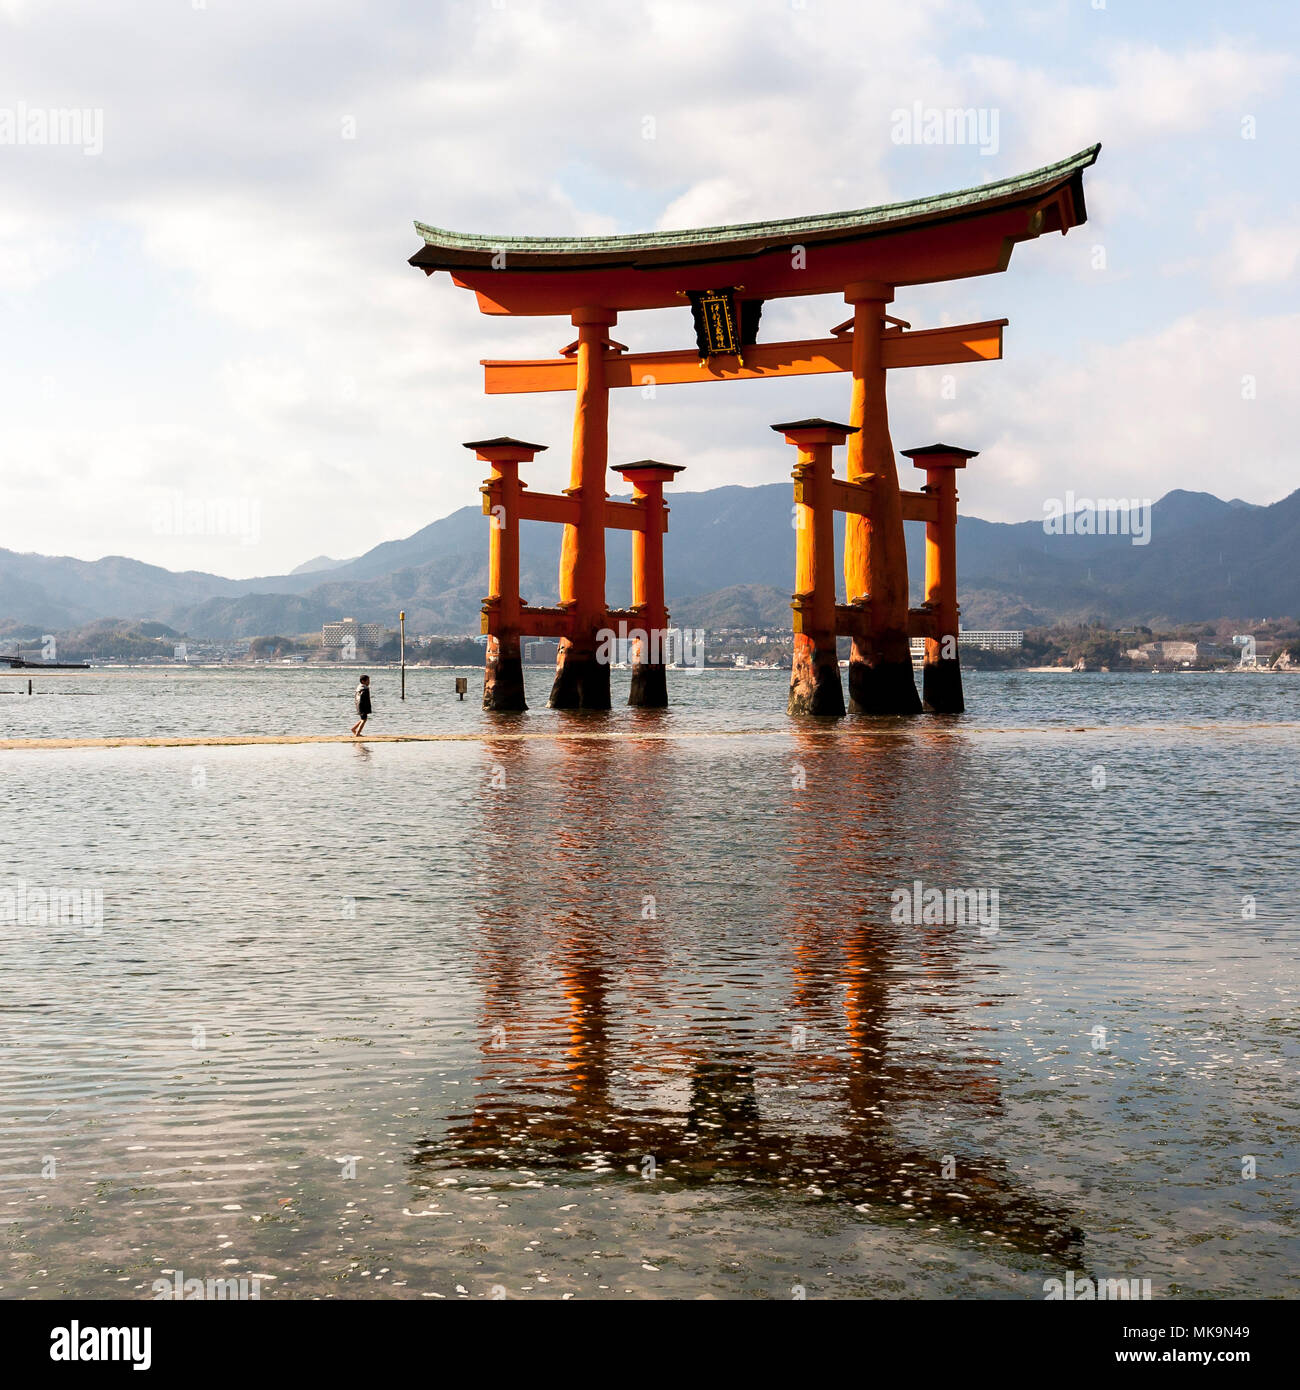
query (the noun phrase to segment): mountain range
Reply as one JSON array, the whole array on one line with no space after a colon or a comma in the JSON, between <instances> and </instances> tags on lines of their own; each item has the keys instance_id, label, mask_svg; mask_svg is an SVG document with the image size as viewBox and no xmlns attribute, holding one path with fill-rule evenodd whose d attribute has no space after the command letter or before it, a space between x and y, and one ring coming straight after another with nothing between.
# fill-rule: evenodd
<instances>
[{"instance_id":1,"label":"mountain range","mask_svg":"<svg viewBox=\"0 0 1300 1390\"><path fill-rule=\"evenodd\" d=\"M1048 535L1041 520L1001 524L963 515L958 522L958 579L965 627L1025 627L1071 621L1172 625L1224 617L1262 618L1300 615L1300 490L1267 507L1177 489L1153 504L1148 545L1133 545L1130 535ZM487 578L487 522L477 507L465 507L403 538L383 543L350 560L316 557L287 574L239 581L195 571L175 572L119 556L90 561L0 550L0 619L57 632L101 617L161 621L196 638L222 639L307 632L342 616L394 625L398 609L406 609L409 632L475 633ZM787 625L795 555L789 482L673 494L665 554L668 595L675 623L705 627ZM554 603L560 532L541 522L521 526L521 588L529 602ZM612 606L629 604L630 535L619 531L607 537L608 591ZM923 526L907 524L912 603L920 602L924 563ZM837 545L842 545L843 515L837 516Z\"/></svg>"}]
</instances>

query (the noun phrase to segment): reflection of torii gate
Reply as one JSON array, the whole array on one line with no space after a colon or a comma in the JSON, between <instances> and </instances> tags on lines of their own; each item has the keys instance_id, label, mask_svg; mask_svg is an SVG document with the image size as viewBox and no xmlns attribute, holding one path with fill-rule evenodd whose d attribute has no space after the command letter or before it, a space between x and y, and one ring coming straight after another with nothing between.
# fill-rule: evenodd
<instances>
[{"instance_id":1,"label":"reflection of torii gate","mask_svg":"<svg viewBox=\"0 0 1300 1390\"><path fill-rule=\"evenodd\" d=\"M926 703L940 713L962 708L955 639L956 605L949 522L956 523L952 472L971 452L932 445L924 494L903 494L899 485L885 407L888 368L999 359L1005 320L919 331L885 313L897 287L1001 272L1017 243L1085 221L1082 175L1101 148L1097 145L1057 164L971 190L854 212L738 226L602 238L495 238L460 234L416 223L425 244L410 260L428 274L447 269L457 285L475 291L481 312L497 315L568 315L579 335L555 360L484 362L488 394L571 390L576 394L570 485L562 495L526 494L517 470L541 447L503 438L469 445L494 468L485 488L485 508L493 517L493 590L483 609L488 652L484 702L489 709L523 709L520 636L556 636L561 648L550 703L557 707L609 708L611 686L599 635L625 621L652 634L667 622L662 573L663 484L673 470L651 460L624 468L635 488L631 503L609 502L606 490L609 389L848 371L853 383L847 427L800 421L848 440L847 482L830 478L829 438L799 440L790 426L781 427L800 450L800 585L815 573L819 584L796 593L796 659L790 698L791 712L842 713L838 668L825 660L837 634L851 635L850 710L867 713L912 713L920 708L911 673L909 636L927 637ZM764 299L842 293L854 315L822 341L759 344L754 340ZM532 519L563 523L558 607L534 609L519 602L517 573L519 521ZM699 350L632 354L608 335L620 312L682 305L690 298ZM610 525L634 531L634 608L611 614L605 602L605 532ZM825 615L825 587L832 560L828 545L810 557L811 535L828 533L827 508L847 511L844 569L848 604ZM904 520L927 522L927 604L909 616ZM635 654L631 704L666 704L661 651L652 640ZM815 609L820 625L810 629L800 618Z\"/></svg>"},{"instance_id":2,"label":"reflection of torii gate","mask_svg":"<svg viewBox=\"0 0 1300 1390\"><path fill-rule=\"evenodd\" d=\"M898 1018L900 985L921 970L933 986L946 980L957 999L971 959L949 928L894 928L868 896L855 892L854 923L827 909L824 864L829 845L853 845L852 872L878 881L881 863L896 861L897 845L873 833L910 789L917 765L960 782L960 769L946 740L886 741L878 756L863 739L846 746L852 795L846 798L831 779L814 776L789 805L788 881L775 891L792 909L782 924L794 965L788 992L771 975L734 1030L692 1028L674 947L690 947L690 935L653 930L619 931L610 877L625 863L609 849L622 838L638 846L636 874L673 862L671 767L643 743L638 772L617 795L602 795L618 752L610 741L487 739L482 745L486 765L500 764L514 797L528 798L537 783L551 788L545 817L524 831L530 873L519 874L518 805L508 794L483 800L483 892L476 909L483 1062L463 1108L415 1142L407 1164L413 1186L438 1189L449 1172L471 1170L492 1181L527 1172L571 1183L598 1159L617 1175L653 1157L658 1176L684 1188L715 1184L807 1200L812 1177L825 1203L870 1204L883 1213L911 1213L1079 1268L1084 1238L1070 1211L1038 1196L1033 1181L977 1137L953 1133L958 1176L944 1170L945 1149L922 1145L905 1116L912 1105L957 1120L994 1119L1001 1108L995 1056L979 1046L980 1027L964 1024L937 1059L910 1051ZM928 874L950 882L959 851L951 802L927 803ZM794 733L800 760L814 766L827 735L801 727ZM809 1019L822 1040L796 1052L789 1026ZM553 882L544 922L536 919L538 883ZM613 894L627 897L628 879Z\"/></svg>"}]
</instances>

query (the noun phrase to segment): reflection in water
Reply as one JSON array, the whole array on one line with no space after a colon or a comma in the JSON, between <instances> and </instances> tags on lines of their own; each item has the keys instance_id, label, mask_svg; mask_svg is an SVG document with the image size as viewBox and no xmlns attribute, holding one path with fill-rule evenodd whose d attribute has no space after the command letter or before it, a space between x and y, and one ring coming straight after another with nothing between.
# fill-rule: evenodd
<instances>
[{"instance_id":1,"label":"reflection in water","mask_svg":"<svg viewBox=\"0 0 1300 1390\"><path fill-rule=\"evenodd\" d=\"M849 1202L862 1211L991 1235L1022 1250L1077 1262L1083 1239L1066 1214L1042 1203L1001 1157L962 1139L964 1118L995 1119L1001 1104L994 1059L982 1054L970 1016L978 977L992 973L992 954L974 927L892 923L889 891L917 877L936 885L970 886L961 851L963 757L959 734L910 739L864 734L852 741L800 730L793 767L743 769L735 774L783 779L770 803L783 831L766 877L735 885L702 879L681 889L673 880L684 842L707 848L709 817L678 763L655 757L655 740L529 742L491 739L484 746L497 796L485 798L482 848L486 882L477 937L483 1004L483 1055L473 1107L415 1144L409 1170L416 1187L435 1187L451 1171L631 1174L675 1185L742 1184L764 1201ZM516 874L520 860L552 865L549 900L534 902ZM550 788L549 814L520 813L544 782Z\"/></svg>"}]
</instances>

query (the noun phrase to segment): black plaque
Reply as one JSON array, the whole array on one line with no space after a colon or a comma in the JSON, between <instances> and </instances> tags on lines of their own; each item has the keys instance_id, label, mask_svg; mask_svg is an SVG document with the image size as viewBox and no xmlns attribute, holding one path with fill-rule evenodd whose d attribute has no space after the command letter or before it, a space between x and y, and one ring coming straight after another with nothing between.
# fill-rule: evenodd
<instances>
[{"instance_id":1,"label":"black plaque","mask_svg":"<svg viewBox=\"0 0 1300 1390\"><path fill-rule=\"evenodd\" d=\"M734 288L691 292L689 296L692 306L698 350L702 359L720 355L739 355L741 348L741 337L739 332Z\"/></svg>"}]
</instances>

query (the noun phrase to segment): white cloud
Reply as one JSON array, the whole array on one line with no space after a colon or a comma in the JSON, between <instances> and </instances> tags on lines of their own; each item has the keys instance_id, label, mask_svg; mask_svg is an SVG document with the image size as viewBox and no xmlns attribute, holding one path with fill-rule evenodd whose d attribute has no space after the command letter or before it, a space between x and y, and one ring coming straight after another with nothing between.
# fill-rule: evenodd
<instances>
[{"instance_id":1,"label":"white cloud","mask_svg":"<svg viewBox=\"0 0 1300 1390\"><path fill-rule=\"evenodd\" d=\"M352 554L475 500L479 474L461 439L510 432L551 444L529 475L537 487L567 482L568 397L484 397L479 358L549 356L573 335L565 321L488 318L442 274L429 281L403 263L416 247L412 218L470 231L595 233L835 210L941 188L938 158L959 170L949 188L1060 157L1098 138L1117 142L1087 187L1101 226L1137 226L1153 217L1145 143L1213 131L1279 88L1292 60L1231 40L1176 48L1096 43L1090 77L1062 76L1052 39L1065 12L1035 10L1036 50L1013 59L995 51L1001 27L970 4L928 0L897 6L779 0L605 4L533 0L426 7L315 0L269 6L153 5L146 47L113 7L91 2L49 10L0 0L0 15L23 19L0 50L0 82L35 101L103 107L106 146L100 159L27 159L20 196L0 211L0 289L14 291L53 344L156 323L156 347L141 328L117 361L68 371L55 400L2 376L7 497L43 498L41 507L0 511L0 544L90 555L120 550L152 561L244 575L286 568L315 553ZM1300 424L1267 360L1254 415L1239 416L1223 396L1238 353L1255 362L1264 344L1288 361L1282 316L1262 329L1194 301L1191 312L1124 345L1087 350L1088 330L1076 327L1092 283L1044 245L1019 251L998 296L1026 283L1061 300L1061 342L961 376L961 401L950 404L894 383L895 442L905 446L949 431L987 446L962 491L1010 517L1037 514L1037 491L1060 469L1142 465L1162 485L1217 486L1224 440L1254 440L1248 476L1277 492L1282 443ZM681 487L783 479L791 461L765 426L792 413L844 413L846 384L825 380L664 391L656 404L615 400L613 458L657 455L690 466ZM259 497L265 533L255 550L158 540L140 522L139 488ZM889 112L914 102L999 107L1004 150L996 161L892 146ZM1295 244L1273 215L1235 228L1235 284L1280 285L1295 269ZM989 285L940 286L916 326L1004 312ZM769 305L765 334L820 336L848 312L838 301ZM635 348L683 340L682 317L625 318L615 335ZM1169 258L1200 266L1213 257L1194 239ZM1162 195L1199 172L1161 167ZM1179 278L1202 297L1208 275ZM99 238L105 246L90 263L80 249ZM972 35L984 56L963 56Z\"/></svg>"},{"instance_id":2,"label":"white cloud","mask_svg":"<svg viewBox=\"0 0 1300 1390\"><path fill-rule=\"evenodd\" d=\"M1245 494L1254 501L1275 501L1297 487L1293 442L1300 427L1300 409L1290 379L1295 344L1300 341L1300 312L1253 319L1206 308L1128 342L1090 348L1078 364L1055 357L998 364L1003 371L975 369L960 384L960 405L950 413L933 416L936 432L983 449L962 479L963 509L993 520L1020 520L1039 514L1039 502L1071 488L1081 495L1158 497L1175 488L1208 491L1225 498ZM905 396L896 417L907 418L912 412Z\"/></svg>"},{"instance_id":3,"label":"white cloud","mask_svg":"<svg viewBox=\"0 0 1300 1390\"><path fill-rule=\"evenodd\" d=\"M75 253L71 241L56 236L54 225L47 219L28 215L12 206L0 207L0 290L14 292L30 291L57 273Z\"/></svg>"},{"instance_id":4,"label":"white cloud","mask_svg":"<svg viewBox=\"0 0 1300 1390\"><path fill-rule=\"evenodd\" d=\"M1300 221L1288 224L1264 227L1237 225L1222 268L1223 277L1229 285L1242 286L1278 284L1295 278L1297 262L1300 258Z\"/></svg>"}]
</instances>

